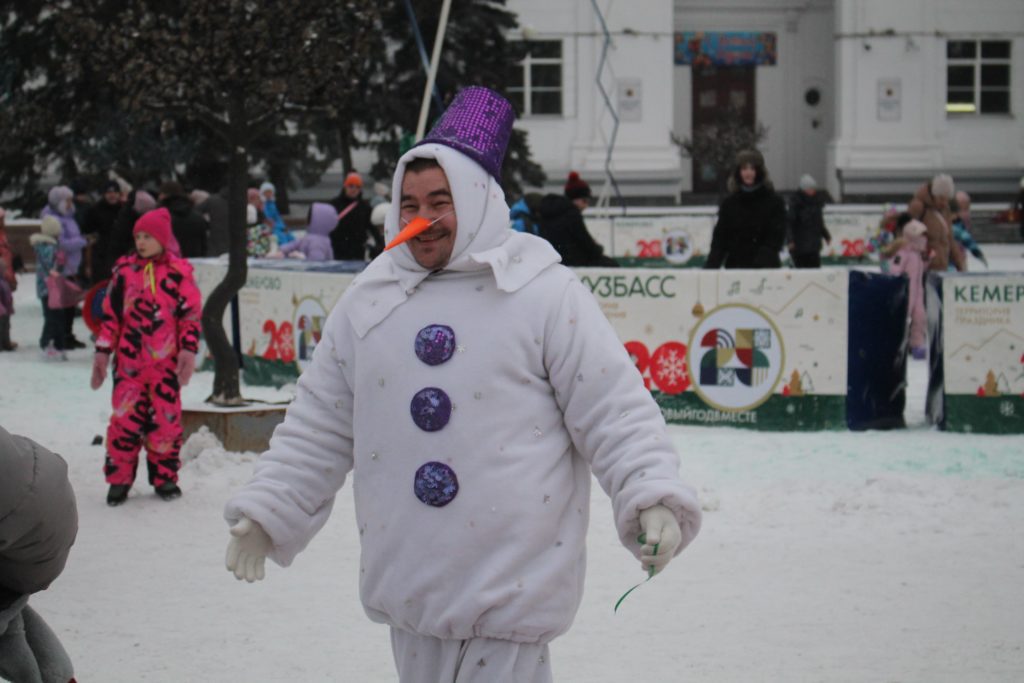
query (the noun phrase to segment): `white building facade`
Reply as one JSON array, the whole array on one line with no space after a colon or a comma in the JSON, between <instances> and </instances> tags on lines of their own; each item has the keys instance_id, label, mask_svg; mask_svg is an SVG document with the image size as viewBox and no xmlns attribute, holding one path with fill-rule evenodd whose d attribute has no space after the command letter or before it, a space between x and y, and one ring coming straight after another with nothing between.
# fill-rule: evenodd
<instances>
[{"instance_id":1,"label":"white building facade","mask_svg":"<svg viewBox=\"0 0 1024 683\"><path fill-rule=\"evenodd\" d=\"M932 172L941 170L951 173L960 186L972 193L1014 193L1024 168L1024 0L899 0L839 0L836 4L836 132L827 150L830 187L844 195L885 191L886 186L906 187Z\"/></svg>"},{"instance_id":2,"label":"white building facade","mask_svg":"<svg viewBox=\"0 0 1024 683\"><path fill-rule=\"evenodd\" d=\"M810 173L837 198L874 194L904 195L937 171L951 172L969 192L1014 193L1024 165L1024 0L599 0L596 4L582 0L509 0L508 8L518 14L522 30L511 38L528 40L536 47L518 68L512 96L523 113L517 125L529 132L532 154L549 175L548 191L559 188L570 170L579 171L598 193L613 194L606 165L623 197L677 199L681 193L715 191L714 178L680 154L670 137L690 138L696 128L732 105L743 119L768 128L761 147L777 187L792 190L803 173Z\"/></svg>"}]
</instances>

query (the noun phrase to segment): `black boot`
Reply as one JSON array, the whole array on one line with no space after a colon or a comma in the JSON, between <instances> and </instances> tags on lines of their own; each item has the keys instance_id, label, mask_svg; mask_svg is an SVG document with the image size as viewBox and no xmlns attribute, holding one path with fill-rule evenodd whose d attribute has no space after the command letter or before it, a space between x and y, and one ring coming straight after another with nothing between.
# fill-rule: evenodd
<instances>
[{"instance_id":1,"label":"black boot","mask_svg":"<svg viewBox=\"0 0 1024 683\"><path fill-rule=\"evenodd\" d=\"M118 506L122 504L126 501L131 485L120 485L114 484L109 487L107 498L107 504L110 506Z\"/></svg>"},{"instance_id":2,"label":"black boot","mask_svg":"<svg viewBox=\"0 0 1024 683\"><path fill-rule=\"evenodd\" d=\"M155 491L160 498L166 501L169 501L181 497L182 493L181 489L174 482L165 482L155 487Z\"/></svg>"}]
</instances>

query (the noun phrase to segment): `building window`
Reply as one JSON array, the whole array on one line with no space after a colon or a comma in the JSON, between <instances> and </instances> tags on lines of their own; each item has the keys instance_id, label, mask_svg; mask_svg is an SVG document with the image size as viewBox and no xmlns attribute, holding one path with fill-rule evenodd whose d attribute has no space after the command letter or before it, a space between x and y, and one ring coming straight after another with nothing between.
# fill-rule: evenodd
<instances>
[{"instance_id":1,"label":"building window","mask_svg":"<svg viewBox=\"0 0 1024 683\"><path fill-rule=\"evenodd\" d=\"M993 40L948 40L947 45L947 85L946 112L952 114L1010 114L1011 41Z\"/></svg>"},{"instance_id":2,"label":"building window","mask_svg":"<svg viewBox=\"0 0 1024 683\"><path fill-rule=\"evenodd\" d=\"M529 41L526 45L526 54L523 60L513 66L506 94L522 116L538 115L560 115L562 111L562 42L558 40Z\"/></svg>"}]
</instances>

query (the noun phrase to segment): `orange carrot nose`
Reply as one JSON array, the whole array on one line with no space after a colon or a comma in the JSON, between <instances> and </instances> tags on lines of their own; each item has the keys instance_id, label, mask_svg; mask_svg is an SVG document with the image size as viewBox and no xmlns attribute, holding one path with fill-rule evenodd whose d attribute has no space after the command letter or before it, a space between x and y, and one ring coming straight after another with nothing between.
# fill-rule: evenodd
<instances>
[{"instance_id":1,"label":"orange carrot nose","mask_svg":"<svg viewBox=\"0 0 1024 683\"><path fill-rule=\"evenodd\" d=\"M428 219L421 217L416 217L410 221L390 243L385 247L385 251L397 246L415 237L430 227L432 223Z\"/></svg>"}]
</instances>

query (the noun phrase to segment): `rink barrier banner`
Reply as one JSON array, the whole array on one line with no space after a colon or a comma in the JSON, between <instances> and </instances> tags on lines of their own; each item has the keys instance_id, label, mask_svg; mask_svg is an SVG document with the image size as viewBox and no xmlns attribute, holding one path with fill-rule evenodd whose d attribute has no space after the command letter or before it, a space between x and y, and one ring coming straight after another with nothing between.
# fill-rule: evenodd
<instances>
[{"instance_id":1,"label":"rink barrier banner","mask_svg":"<svg viewBox=\"0 0 1024 683\"><path fill-rule=\"evenodd\" d=\"M301 371L310 361L327 315L363 264L332 262L325 264L306 264L298 260L269 261L250 260L247 283L239 292L241 346L243 354L243 379L247 384L281 386L295 382ZM191 259L195 272L195 277L204 300L225 275L227 265L218 259ZM229 306L224 319L225 329L231 330ZM202 368L213 366L207 358Z\"/></svg>"},{"instance_id":2,"label":"rink barrier banner","mask_svg":"<svg viewBox=\"0 0 1024 683\"><path fill-rule=\"evenodd\" d=\"M653 214L648 210L641 214L585 216L587 228L596 241L622 266L652 268L700 268L705 264L710 248L717 212L709 207L681 212ZM823 265L855 265L878 261L878 254L874 245L882 216L881 210L856 212L826 209L823 215L832 240L823 246L821 256Z\"/></svg>"},{"instance_id":3,"label":"rink barrier banner","mask_svg":"<svg viewBox=\"0 0 1024 683\"><path fill-rule=\"evenodd\" d=\"M580 269L576 271L616 330L669 423L779 430L845 429L846 425L848 272L844 270L712 271L668 269ZM328 312L354 277L354 273L308 272L295 265L253 261L246 286L239 292L241 347L244 353L243 379L250 384L282 386L294 382L311 357ZM216 260L195 260L196 279L205 298L222 277L227 265Z\"/></svg>"},{"instance_id":4,"label":"rink barrier banner","mask_svg":"<svg viewBox=\"0 0 1024 683\"><path fill-rule=\"evenodd\" d=\"M948 273L941 276L941 361L941 370L942 408L939 423L947 430L961 432L1005 433L1024 433L1024 273Z\"/></svg>"},{"instance_id":5,"label":"rink barrier banner","mask_svg":"<svg viewBox=\"0 0 1024 683\"><path fill-rule=\"evenodd\" d=\"M907 311L910 282L904 277L850 270L849 275L849 299L848 320L856 322L849 325L848 388L846 399L847 427L853 430L905 428L907 343Z\"/></svg>"},{"instance_id":6,"label":"rink barrier banner","mask_svg":"<svg viewBox=\"0 0 1024 683\"><path fill-rule=\"evenodd\" d=\"M611 222L614 241L612 255L621 265L631 267L654 267L658 268L703 267L710 247L714 218L712 214L690 215L678 215L625 217L614 217Z\"/></svg>"},{"instance_id":7,"label":"rink barrier banner","mask_svg":"<svg viewBox=\"0 0 1024 683\"><path fill-rule=\"evenodd\" d=\"M580 269L575 271L597 299L603 312L613 325L666 418L670 423L776 430L845 429L847 310L848 273L844 270L792 271L719 271L656 269Z\"/></svg>"}]
</instances>

